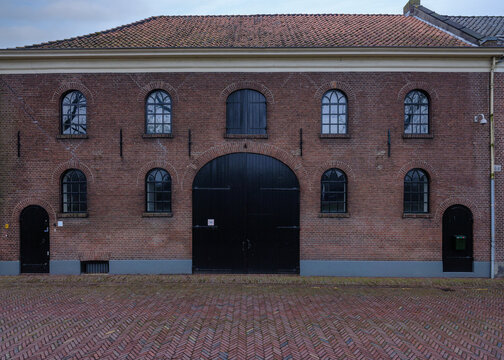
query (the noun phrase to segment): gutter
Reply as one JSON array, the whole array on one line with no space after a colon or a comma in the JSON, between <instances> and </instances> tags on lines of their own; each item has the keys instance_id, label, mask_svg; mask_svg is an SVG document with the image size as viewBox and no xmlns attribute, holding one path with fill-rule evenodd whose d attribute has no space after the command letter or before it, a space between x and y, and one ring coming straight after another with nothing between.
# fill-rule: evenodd
<instances>
[{"instance_id":1,"label":"gutter","mask_svg":"<svg viewBox=\"0 0 504 360\"><path fill-rule=\"evenodd\" d=\"M468 46L466 47L418 47L414 48L400 47L345 47L323 48L136 48L104 49L39 49L35 50L17 49L0 49L0 60L46 59L59 58L95 58L154 57L185 57L189 56L224 57L234 56L239 57L245 57L256 56L260 57L269 56L288 56L295 57L304 56L308 57L317 56L385 56L392 57L403 56L415 58L419 56L438 57L452 56L477 58L502 55L502 47L486 48Z\"/></svg>"}]
</instances>

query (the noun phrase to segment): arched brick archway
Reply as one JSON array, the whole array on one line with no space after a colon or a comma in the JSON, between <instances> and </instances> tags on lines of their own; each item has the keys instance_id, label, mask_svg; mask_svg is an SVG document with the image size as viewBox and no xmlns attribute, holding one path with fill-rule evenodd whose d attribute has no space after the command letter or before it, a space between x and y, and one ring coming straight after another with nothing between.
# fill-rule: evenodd
<instances>
[{"instance_id":1,"label":"arched brick archway","mask_svg":"<svg viewBox=\"0 0 504 360\"><path fill-rule=\"evenodd\" d=\"M246 140L239 140L237 141L229 142L223 145L211 147L192 160L191 164L187 165L185 170L181 177L180 185L182 191L190 191L194 178L202 166L214 159L224 155L241 152L246 153L252 153L270 156L280 161L288 166L296 175L300 182L300 187L303 188L311 189L311 177L300 161L299 157L294 156L290 153L276 146L268 144Z\"/></svg>"}]
</instances>

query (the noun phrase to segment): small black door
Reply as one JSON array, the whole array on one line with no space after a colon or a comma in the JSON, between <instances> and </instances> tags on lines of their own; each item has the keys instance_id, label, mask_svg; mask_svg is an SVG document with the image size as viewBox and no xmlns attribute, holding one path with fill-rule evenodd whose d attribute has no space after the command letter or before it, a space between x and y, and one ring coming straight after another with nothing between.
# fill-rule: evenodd
<instances>
[{"instance_id":1,"label":"small black door","mask_svg":"<svg viewBox=\"0 0 504 360\"><path fill-rule=\"evenodd\" d=\"M245 153L237 153L220 157L205 165L196 175L193 185L193 267L195 271L246 272L262 273L299 273L299 183L294 173L283 163L269 156Z\"/></svg>"},{"instance_id":2,"label":"small black door","mask_svg":"<svg viewBox=\"0 0 504 360\"><path fill-rule=\"evenodd\" d=\"M27 207L21 212L20 219L20 249L21 273L45 273L49 272L49 237L50 233L48 212L40 206L33 205Z\"/></svg>"},{"instance_id":3,"label":"small black door","mask_svg":"<svg viewBox=\"0 0 504 360\"><path fill-rule=\"evenodd\" d=\"M443 271L448 272L473 272L473 219L471 211L467 207L460 205L454 205L447 209L443 216Z\"/></svg>"}]
</instances>

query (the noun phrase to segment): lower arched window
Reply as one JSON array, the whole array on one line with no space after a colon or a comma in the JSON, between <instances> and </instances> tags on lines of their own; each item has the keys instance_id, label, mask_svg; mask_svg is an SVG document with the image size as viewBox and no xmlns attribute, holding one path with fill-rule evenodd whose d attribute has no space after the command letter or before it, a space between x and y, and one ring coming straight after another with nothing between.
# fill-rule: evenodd
<instances>
[{"instance_id":1,"label":"lower arched window","mask_svg":"<svg viewBox=\"0 0 504 360\"><path fill-rule=\"evenodd\" d=\"M87 211L87 183L85 175L80 170L74 169L70 169L63 174L61 183L62 203L62 213L83 213Z\"/></svg>"},{"instance_id":2,"label":"lower arched window","mask_svg":"<svg viewBox=\"0 0 504 360\"><path fill-rule=\"evenodd\" d=\"M157 168L152 170L147 174L146 181L146 212L171 212L171 177L167 171L162 169Z\"/></svg>"},{"instance_id":3,"label":"lower arched window","mask_svg":"<svg viewBox=\"0 0 504 360\"><path fill-rule=\"evenodd\" d=\"M326 171L323 175L321 181L321 213L347 213L347 178L344 172L339 169L334 168Z\"/></svg>"},{"instance_id":4,"label":"lower arched window","mask_svg":"<svg viewBox=\"0 0 504 360\"><path fill-rule=\"evenodd\" d=\"M429 179L427 173L420 169L411 169L406 175L404 179L404 213L428 213L429 209Z\"/></svg>"}]
</instances>

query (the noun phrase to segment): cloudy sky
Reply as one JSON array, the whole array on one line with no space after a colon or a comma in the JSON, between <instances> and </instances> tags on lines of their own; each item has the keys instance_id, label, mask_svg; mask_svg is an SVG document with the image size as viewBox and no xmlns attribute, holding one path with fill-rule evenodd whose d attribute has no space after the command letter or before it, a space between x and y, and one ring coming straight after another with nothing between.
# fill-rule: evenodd
<instances>
[{"instance_id":1,"label":"cloudy sky","mask_svg":"<svg viewBox=\"0 0 504 360\"><path fill-rule=\"evenodd\" d=\"M260 14L287 13L341 13L352 14L356 13L399 14L408 0L205 0L48 0L0 0L0 48L20 46L53 40L57 40L104 30L156 15ZM422 5L440 14L455 15L504 15L504 0L422 0Z\"/></svg>"}]
</instances>

